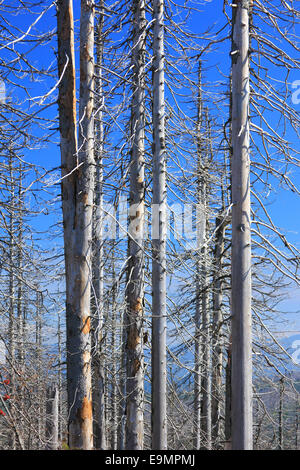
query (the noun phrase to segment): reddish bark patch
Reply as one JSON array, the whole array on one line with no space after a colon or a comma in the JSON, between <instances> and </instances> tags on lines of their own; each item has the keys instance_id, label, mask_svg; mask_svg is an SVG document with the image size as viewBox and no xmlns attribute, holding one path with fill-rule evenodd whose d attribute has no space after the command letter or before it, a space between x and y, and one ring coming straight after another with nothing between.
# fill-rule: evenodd
<instances>
[{"instance_id":1,"label":"reddish bark patch","mask_svg":"<svg viewBox=\"0 0 300 470\"><path fill-rule=\"evenodd\" d=\"M135 359L133 365L133 375L137 375L136 374L140 368L141 364L141 362L137 359Z\"/></svg>"},{"instance_id":2,"label":"reddish bark patch","mask_svg":"<svg viewBox=\"0 0 300 470\"><path fill-rule=\"evenodd\" d=\"M135 349L137 345L141 343L141 338L137 330L132 328L128 335L128 339L127 343L128 349Z\"/></svg>"},{"instance_id":3,"label":"reddish bark patch","mask_svg":"<svg viewBox=\"0 0 300 470\"><path fill-rule=\"evenodd\" d=\"M80 418L83 420L88 420L92 419L92 400L90 400L85 396L83 399L82 406L80 410L78 410L80 415Z\"/></svg>"},{"instance_id":4,"label":"reddish bark patch","mask_svg":"<svg viewBox=\"0 0 300 470\"><path fill-rule=\"evenodd\" d=\"M87 193L83 193L82 197L82 201L84 205L87 205L88 203L88 195Z\"/></svg>"},{"instance_id":5,"label":"reddish bark patch","mask_svg":"<svg viewBox=\"0 0 300 470\"><path fill-rule=\"evenodd\" d=\"M91 326L90 317L88 316L89 317L84 317L83 320L83 325L82 330L83 334L88 334L90 331Z\"/></svg>"},{"instance_id":6,"label":"reddish bark patch","mask_svg":"<svg viewBox=\"0 0 300 470\"><path fill-rule=\"evenodd\" d=\"M138 297L134 303L133 302L132 308L132 312L136 314L140 314L142 312L143 308L143 299L139 297Z\"/></svg>"}]
</instances>

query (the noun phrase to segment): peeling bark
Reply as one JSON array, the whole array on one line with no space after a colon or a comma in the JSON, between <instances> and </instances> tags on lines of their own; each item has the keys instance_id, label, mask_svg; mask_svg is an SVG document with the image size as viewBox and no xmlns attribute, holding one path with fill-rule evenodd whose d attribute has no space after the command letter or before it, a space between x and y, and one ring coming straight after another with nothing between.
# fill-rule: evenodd
<instances>
[{"instance_id":1,"label":"peeling bark","mask_svg":"<svg viewBox=\"0 0 300 470\"><path fill-rule=\"evenodd\" d=\"M68 435L70 448L83 449L93 449L93 437L91 403L91 368L90 319L91 259L91 236L93 197L94 150L93 145L94 132L93 113L94 103L93 92L94 70L93 58L94 36L93 28L94 8L91 1L81 0L80 54L80 78L79 145L77 149L76 122L76 91L75 74L73 5L71 0L57 0L58 40L58 66L60 81L58 102L61 143L62 181L62 199L64 234L66 277L67 364L68 408L69 412ZM76 169L78 162L81 166Z\"/></svg>"}]
</instances>

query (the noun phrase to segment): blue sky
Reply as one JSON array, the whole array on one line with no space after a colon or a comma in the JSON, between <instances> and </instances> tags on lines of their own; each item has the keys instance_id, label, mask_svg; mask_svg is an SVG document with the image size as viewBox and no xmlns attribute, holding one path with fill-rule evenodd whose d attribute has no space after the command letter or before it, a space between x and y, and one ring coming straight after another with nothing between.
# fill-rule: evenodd
<instances>
[{"instance_id":1,"label":"blue sky","mask_svg":"<svg viewBox=\"0 0 300 470\"><path fill-rule=\"evenodd\" d=\"M299 224L300 200L298 196L279 186L276 180L272 179L273 188L266 200L268 201L268 209L275 223L287 237L290 241L300 248L299 237ZM31 60L39 70L52 68L54 74L53 78L49 78L40 82L31 81L27 78L21 80L30 90L31 96L39 96L50 90L54 85L56 76L55 72L56 60L55 55L56 39L54 35L51 42L47 42L31 53ZM211 37L226 24L226 19L222 13L222 1L217 0L203 1L201 6L196 6L202 11L195 11L189 21L189 26L195 33L202 34L211 27L209 34ZM214 81L225 83L230 70L229 52L230 48L230 40L212 46L210 53L205 56L204 75L210 83L210 89L214 90ZM29 161L48 169L59 166L60 158L58 143L59 139L58 132L51 138L52 142L42 148L25 152L25 158ZM296 312L299 308L300 294L300 288L292 285L289 289L289 299L282 302L282 309L292 312ZM56 25L55 10L53 6L38 24L41 30L55 30ZM46 216L36 217L33 223L38 229L43 229L57 221L58 215L50 213ZM11 18L12 21L24 30L32 23L32 15L19 15ZM286 329L300 329L300 321L297 313L290 313L288 317L291 323L286 325ZM8 84L7 89L12 98L24 96L23 92ZM57 108L55 104L44 112L47 117L54 119L57 114ZM76 35L78 38L79 1L75 1L74 6L76 25ZM300 180L299 168L293 168L294 180L299 186ZM280 78L282 71L275 69L271 71L275 78ZM290 132L289 137L300 150L298 143L294 134ZM290 81L299 79L296 72L292 72ZM19 48L24 51L31 46L19 44ZM33 131L39 135L43 134L35 125ZM220 109L216 108L211 111L218 114ZM222 110L226 119L227 108ZM221 34L223 38L227 33L225 29ZM54 99L56 91L48 100ZM14 0L15 4L19 4L18 0ZM296 105L299 111L300 104ZM188 3L193 6L193 1ZM45 195L45 200L50 196ZM176 20L176 14L172 19ZM288 100L292 100L289 95ZM45 239L45 244L49 243ZM48 5L52 4L49 0ZM3 56L5 60L5 51Z\"/></svg>"}]
</instances>

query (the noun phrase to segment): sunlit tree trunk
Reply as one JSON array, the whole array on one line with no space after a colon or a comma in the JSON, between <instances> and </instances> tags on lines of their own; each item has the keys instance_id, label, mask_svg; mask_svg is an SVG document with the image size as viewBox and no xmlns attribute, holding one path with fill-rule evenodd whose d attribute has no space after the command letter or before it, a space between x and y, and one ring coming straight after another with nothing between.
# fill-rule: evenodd
<instances>
[{"instance_id":1,"label":"sunlit tree trunk","mask_svg":"<svg viewBox=\"0 0 300 470\"><path fill-rule=\"evenodd\" d=\"M111 386L110 402L111 406L111 449L116 451L117 447L117 423L118 419L117 392L117 286L115 264L115 250L113 246L112 251L112 282L113 284L111 296L111 343L110 352Z\"/></svg>"},{"instance_id":2,"label":"sunlit tree trunk","mask_svg":"<svg viewBox=\"0 0 300 470\"><path fill-rule=\"evenodd\" d=\"M252 449L252 361L251 338L251 243L250 220L250 186L249 121L249 0L238 0L232 6L233 10L232 23L232 127L232 262L232 297L231 301L232 309L232 449Z\"/></svg>"},{"instance_id":3,"label":"sunlit tree trunk","mask_svg":"<svg viewBox=\"0 0 300 470\"><path fill-rule=\"evenodd\" d=\"M202 93L201 88L202 84L201 69L201 62L199 63L198 80L197 115L197 127L196 131L197 145L197 186L196 190L197 204L197 241L196 264L196 293L195 314L194 318L195 326L195 334L194 367L195 371L194 376L194 428L193 432L194 436L194 449L200 449L201 443L201 355L201 286L202 282L201 277L201 247L203 243L203 231L205 215L203 211L201 193L201 185L202 181L201 174L202 134Z\"/></svg>"},{"instance_id":4,"label":"sunlit tree trunk","mask_svg":"<svg viewBox=\"0 0 300 470\"><path fill-rule=\"evenodd\" d=\"M208 115L208 111L206 108L205 117L206 128L205 139L205 145L202 151L202 155L199 156L200 175L199 196L203 214L203 246L201 250L201 265L200 269L202 286L201 299L202 341L202 378L201 382L202 408L201 424L202 438L202 448L209 450L211 447L211 323L211 318L208 297L209 286L208 283L209 256L208 243L208 212L209 208L208 201L208 174L207 170L209 142L210 137Z\"/></svg>"},{"instance_id":5,"label":"sunlit tree trunk","mask_svg":"<svg viewBox=\"0 0 300 470\"><path fill-rule=\"evenodd\" d=\"M16 250L15 241L15 228L16 206L16 197L17 197L15 185L14 165L13 158L13 153L11 152L9 156L9 162L8 166L9 172L10 198L9 230L9 284L8 329L9 350L8 351L8 362L10 365L10 378L13 395L16 393L15 361L16 351L16 323L15 314L16 294L15 263ZM10 448L15 451L16 448L16 435L13 429L10 436Z\"/></svg>"},{"instance_id":6,"label":"sunlit tree trunk","mask_svg":"<svg viewBox=\"0 0 300 470\"><path fill-rule=\"evenodd\" d=\"M152 227L152 297L152 407L152 449L167 449L167 398L166 339L167 322L166 317L166 200L167 195L166 188L166 162L165 139L165 114L164 91L164 0L153 0L153 17L155 21L153 33L153 52L154 56L153 65L153 172Z\"/></svg>"},{"instance_id":7,"label":"sunlit tree trunk","mask_svg":"<svg viewBox=\"0 0 300 470\"><path fill-rule=\"evenodd\" d=\"M284 379L282 376L280 380L279 391L279 403L278 424L278 450L283 450L283 434L284 430L283 415L284 392Z\"/></svg>"},{"instance_id":8,"label":"sunlit tree trunk","mask_svg":"<svg viewBox=\"0 0 300 470\"><path fill-rule=\"evenodd\" d=\"M46 414L46 439L47 443L46 448L49 450L58 450L59 416L59 396L58 387L55 383L54 385L48 386L47 391Z\"/></svg>"},{"instance_id":9,"label":"sunlit tree trunk","mask_svg":"<svg viewBox=\"0 0 300 470\"><path fill-rule=\"evenodd\" d=\"M62 178L62 197L65 249L66 273L67 354L68 418L68 429L69 447L88 450L93 448L92 404L91 389L91 346L90 323L91 259L92 220L94 184L94 121L93 117L94 105L94 6L91 0L82 0L81 5L80 34L80 94L79 117L79 137L78 150L76 143L76 100L74 44L73 6L71 0L59 0L57 4L58 10L58 67L61 80L59 88L59 115L61 142Z\"/></svg>"}]
</instances>

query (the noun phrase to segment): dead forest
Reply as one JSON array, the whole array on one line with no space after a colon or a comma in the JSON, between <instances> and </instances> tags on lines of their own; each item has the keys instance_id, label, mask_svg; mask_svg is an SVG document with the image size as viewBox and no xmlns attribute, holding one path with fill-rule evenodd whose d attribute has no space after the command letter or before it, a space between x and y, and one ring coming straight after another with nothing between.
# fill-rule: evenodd
<instances>
[{"instance_id":1,"label":"dead forest","mask_svg":"<svg viewBox=\"0 0 300 470\"><path fill-rule=\"evenodd\" d=\"M300 449L300 333L299 312L300 224L298 215L300 188L299 117L300 102L299 5L293 0L129 0L0 0L0 450L271 450Z\"/></svg>"}]
</instances>

